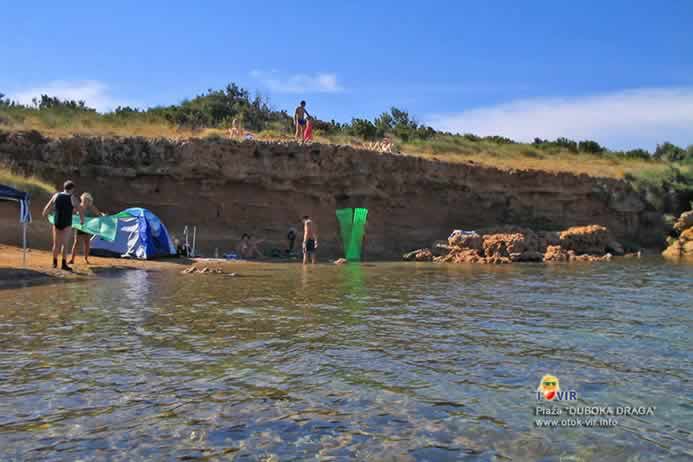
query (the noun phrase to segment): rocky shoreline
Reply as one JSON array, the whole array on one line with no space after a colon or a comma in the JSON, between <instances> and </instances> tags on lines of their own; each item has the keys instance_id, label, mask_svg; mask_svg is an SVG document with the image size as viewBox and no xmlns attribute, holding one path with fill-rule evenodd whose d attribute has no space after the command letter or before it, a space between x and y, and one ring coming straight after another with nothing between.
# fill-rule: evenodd
<instances>
[{"instance_id":1,"label":"rocky shoreline","mask_svg":"<svg viewBox=\"0 0 693 462\"><path fill-rule=\"evenodd\" d=\"M506 264L520 262L536 262L609 261L615 256L639 256L639 253L626 254L624 246L615 239L606 227L599 225L589 225L569 228L561 232L537 231L528 228L507 226L488 229L480 232L456 230L449 236L446 243L439 243L430 248L416 250L403 255L404 260L427 261L447 263ZM435 255L436 251L442 251L442 255Z\"/></svg>"}]
</instances>

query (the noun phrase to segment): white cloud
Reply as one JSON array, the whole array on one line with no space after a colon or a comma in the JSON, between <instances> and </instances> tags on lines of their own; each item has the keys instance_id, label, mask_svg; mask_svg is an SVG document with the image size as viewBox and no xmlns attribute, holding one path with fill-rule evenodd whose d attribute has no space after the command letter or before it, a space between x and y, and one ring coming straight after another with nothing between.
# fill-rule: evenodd
<instances>
[{"instance_id":1,"label":"white cloud","mask_svg":"<svg viewBox=\"0 0 693 462\"><path fill-rule=\"evenodd\" d=\"M38 86L16 92L7 96L11 99L27 105L32 104L32 98L39 98L44 94L52 97L56 97L65 100L85 101L86 105L95 109L100 112L106 112L111 110L120 105L122 106L131 105L126 102L118 100L111 95L109 88L106 84L98 81L54 81L44 85Z\"/></svg>"},{"instance_id":2,"label":"white cloud","mask_svg":"<svg viewBox=\"0 0 693 462\"><path fill-rule=\"evenodd\" d=\"M279 93L334 93L342 91L343 87L338 83L336 74L332 73L317 73L313 75L303 74L296 74L282 79L278 72L274 70L270 72L255 70L249 74L255 79L272 91Z\"/></svg>"},{"instance_id":3,"label":"white cloud","mask_svg":"<svg viewBox=\"0 0 693 462\"><path fill-rule=\"evenodd\" d=\"M501 135L520 141L530 141L537 137L551 139L565 137L578 140L592 139L615 149L627 149L638 147L653 149L658 142L669 141L685 146L693 143L693 88L648 88L573 98L520 100L494 106L477 108L454 114L433 115L427 120L427 124L439 130L461 133L471 133L484 136Z\"/></svg>"}]
</instances>

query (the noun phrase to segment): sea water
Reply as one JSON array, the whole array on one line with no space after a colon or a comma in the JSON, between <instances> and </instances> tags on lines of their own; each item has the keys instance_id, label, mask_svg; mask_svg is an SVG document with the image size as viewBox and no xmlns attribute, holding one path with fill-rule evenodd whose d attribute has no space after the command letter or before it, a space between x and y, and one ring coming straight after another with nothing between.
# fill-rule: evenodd
<instances>
[{"instance_id":1,"label":"sea water","mask_svg":"<svg viewBox=\"0 0 693 462\"><path fill-rule=\"evenodd\" d=\"M236 277L131 271L112 278L0 291L0 460L423 460L690 460L693 456L693 402L691 344L693 321L693 267L652 258L592 264L486 266L381 263L356 265L239 264ZM544 374L557 376L562 391L575 392L576 400L546 401L537 389ZM654 407L653 414L592 416L590 409ZM577 426L577 419L604 418L604 426ZM555 428L537 423L555 419Z\"/></svg>"}]
</instances>

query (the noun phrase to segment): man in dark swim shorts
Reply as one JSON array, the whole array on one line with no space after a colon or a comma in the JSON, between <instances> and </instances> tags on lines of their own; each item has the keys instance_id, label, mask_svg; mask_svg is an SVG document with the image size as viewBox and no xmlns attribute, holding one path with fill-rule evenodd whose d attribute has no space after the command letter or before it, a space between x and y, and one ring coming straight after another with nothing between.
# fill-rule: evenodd
<instances>
[{"instance_id":1,"label":"man in dark swim shorts","mask_svg":"<svg viewBox=\"0 0 693 462\"><path fill-rule=\"evenodd\" d=\"M296 108L294 116L294 121L296 129L295 135L297 139L303 142L304 138L304 134L306 122L306 116L311 117L307 110L305 109L306 103L305 101L301 101L299 106Z\"/></svg>"},{"instance_id":2,"label":"man in dark swim shorts","mask_svg":"<svg viewBox=\"0 0 693 462\"><path fill-rule=\"evenodd\" d=\"M74 191L74 183L68 180L64 184L64 190L54 194L44 208L42 216L47 217L50 211L54 210L53 239L53 267L57 269L57 262L58 254L62 252L62 262L61 269L71 272L71 268L66 264L66 255L68 244L72 229L72 218L75 208L80 216L80 222L84 224L84 213L78 199L73 195Z\"/></svg>"},{"instance_id":3,"label":"man in dark swim shorts","mask_svg":"<svg viewBox=\"0 0 693 462\"><path fill-rule=\"evenodd\" d=\"M313 265L316 263L316 250L318 246L317 232L315 224L308 215L303 217L304 227L303 252L303 263L304 265L308 263L309 256Z\"/></svg>"}]
</instances>

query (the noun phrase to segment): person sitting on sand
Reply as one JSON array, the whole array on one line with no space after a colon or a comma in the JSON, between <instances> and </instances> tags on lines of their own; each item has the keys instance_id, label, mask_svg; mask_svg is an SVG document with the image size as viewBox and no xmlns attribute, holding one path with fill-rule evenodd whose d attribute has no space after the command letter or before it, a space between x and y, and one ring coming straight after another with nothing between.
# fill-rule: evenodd
<instances>
[{"instance_id":1,"label":"person sitting on sand","mask_svg":"<svg viewBox=\"0 0 693 462\"><path fill-rule=\"evenodd\" d=\"M242 236L237 249L237 253L241 258L248 259L257 257L258 258L263 258L264 256L256 246L264 240L256 240L252 238L252 236L245 232Z\"/></svg>"},{"instance_id":2,"label":"person sitting on sand","mask_svg":"<svg viewBox=\"0 0 693 462\"><path fill-rule=\"evenodd\" d=\"M86 232L80 230L76 230L73 243L70 264L74 264L77 252L78 243L81 241L84 252L85 263L89 264L88 258L90 251L90 242L92 235ZM80 206L83 212L85 218L89 218L99 216L105 216L106 214L102 212L94 205L94 201L92 195L86 191L80 197Z\"/></svg>"},{"instance_id":3,"label":"person sitting on sand","mask_svg":"<svg viewBox=\"0 0 693 462\"><path fill-rule=\"evenodd\" d=\"M294 122L296 129L295 135L296 139L302 142L304 141L304 134L306 123L306 117L311 117L307 110L305 109L306 105L306 101L301 101L299 106L295 110L294 118Z\"/></svg>"},{"instance_id":4,"label":"person sitting on sand","mask_svg":"<svg viewBox=\"0 0 693 462\"><path fill-rule=\"evenodd\" d=\"M308 263L309 256L313 265L316 263L316 250L318 246L317 231L315 224L308 215L303 217L304 227L303 250L303 263L304 265Z\"/></svg>"},{"instance_id":5,"label":"person sitting on sand","mask_svg":"<svg viewBox=\"0 0 693 462\"><path fill-rule=\"evenodd\" d=\"M53 268L57 268L57 262L58 254L62 252L62 262L61 269L68 271L73 270L67 265L66 258L66 254L68 243L72 228L72 218L74 210L77 210L80 216L80 223L84 225L84 213L77 198L73 195L75 186L73 182L69 180L64 183L64 188L62 192L58 192L54 194L43 209L43 216L47 217L50 211L54 210L54 223L52 228L53 246Z\"/></svg>"}]
</instances>

